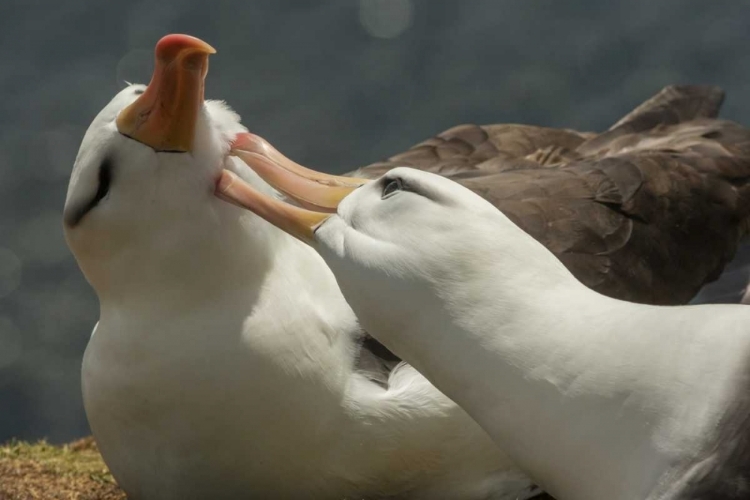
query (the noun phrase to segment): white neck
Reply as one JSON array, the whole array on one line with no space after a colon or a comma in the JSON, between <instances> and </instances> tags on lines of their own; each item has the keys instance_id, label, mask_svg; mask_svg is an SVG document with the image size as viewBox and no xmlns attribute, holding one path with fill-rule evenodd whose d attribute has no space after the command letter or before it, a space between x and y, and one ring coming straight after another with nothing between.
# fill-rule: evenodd
<instances>
[{"instance_id":1,"label":"white neck","mask_svg":"<svg viewBox=\"0 0 750 500\"><path fill-rule=\"evenodd\" d=\"M459 291L421 318L412 331L400 332L396 350L477 420L530 477L560 500L645 499L705 447L707 438L725 410L750 353L747 328L750 312L741 308L715 311L727 316L707 314L703 307L661 308L622 302L597 294L577 281L559 262L535 248L525 248L519 264L485 272L486 279ZM537 252L534 266L520 263Z\"/></svg>"}]
</instances>

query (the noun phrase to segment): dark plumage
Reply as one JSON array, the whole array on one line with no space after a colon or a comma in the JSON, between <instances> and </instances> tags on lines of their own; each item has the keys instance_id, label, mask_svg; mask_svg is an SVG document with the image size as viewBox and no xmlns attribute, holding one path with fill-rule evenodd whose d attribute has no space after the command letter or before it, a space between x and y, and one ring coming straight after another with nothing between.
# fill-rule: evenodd
<instances>
[{"instance_id":1,"label":"dark plumage","mask_svg":"<svg viewBox=\"0 0 750 500\"><path fill-rule=\"evenodd\" d=\"M750 130L735 123L716 119L724 94L719 88L707 86L672 86L666 88L624 117L608 130L599 134L521 125L462 125L448 130L389 159L357 170L353 175L374 178L397 166L407 166L446 175L488 199L522 228L550 249L583 283L604 294L631 301L656 304L686 304L706 283L716 279L735 253L741 238L747 233L750 210Z\"/></svg>"}]
</instances>

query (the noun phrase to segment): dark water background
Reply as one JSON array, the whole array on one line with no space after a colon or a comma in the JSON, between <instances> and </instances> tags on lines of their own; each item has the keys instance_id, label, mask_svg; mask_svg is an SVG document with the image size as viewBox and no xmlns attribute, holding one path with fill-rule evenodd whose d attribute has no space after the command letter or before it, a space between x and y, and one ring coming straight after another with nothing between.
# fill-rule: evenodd
<instances>
[{"instance_id":1,"label":"dark water background","mask_svg":"<svg viewBox=\"0 0 750 500\"><path fill-rule=\"evenodd\" d=\"M80 140L91 119L123 85L123 80L148 82L154 43L167 32L184 32L201 37L219 49L211 61L206 97L226 99L243 117L245 124L296 160L321 170L340 172L386 157L458 123L518 122L593 130L603 129L667 83L713 83L728 91L723 116L741 122L750 123L750 4L744 1L610 0L565 1L555 0L363 0L312 2L271 0L210 3L188 0L110 2L98 0L0 1L0 421L0 439L49 437L55 443L86 434L88 430L81 403L79 369L86 342L97 317L97 303L65 245L60 220L68 178Z\"/></svg>"}]
</instances>

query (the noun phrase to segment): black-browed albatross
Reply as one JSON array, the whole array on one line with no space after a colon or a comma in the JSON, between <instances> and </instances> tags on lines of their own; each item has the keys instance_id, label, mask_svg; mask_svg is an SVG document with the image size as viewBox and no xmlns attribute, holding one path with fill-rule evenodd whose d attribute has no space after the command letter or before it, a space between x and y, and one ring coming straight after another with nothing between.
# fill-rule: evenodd
<instances>
[{"instance_id":1,"label":"black-browed albatross","mask_svg":"<svg viewBox=\"0 0 750 500\"><path fill-rule=\"evenodd\" d=\"M256 217L212 198L213 185L222 168L229 168L261 190L274 192L236 158L226 158L231 143L246 133L236 114L220 101L203 101L203 84L210 48L194 38L168 35L157 45L155 73L149 86L133 85L120 92L98 115L85 135L71 179L64 214L66 239L100 300L100 318L83 359L83 386L87 415L104 458L122 487L135 499L245 496L303 498L406 496L410 498L510 498L527 491L528 480L520 475L477 425L407 364L395 365L399 360L363 334L328 268L313 251ZM717 128L711 140L735 154L744 142L743 130L707 118L718 109L719 92L709 88L676 90L681 97L660 100L667 122L703 117L707 126ZM516 140L504 144L491 129L485 145L472 126L432 147L437 169L447 160L466 163L464 177L479 164L517 154ZM712 276L734 249L729 239L706 250L709 264L697 266L676 260L674 266L655 259L654 271L685 269L692 279L673 285L674 296ZM595 245L588 250L603 270L641 254L646 262L654 257L640 246L627 242L615 252L597 258ZM625 274L612 281L605 273L604 280L618 283L612 294L643 293L643 273ZM554 131L541 129L508 126L521 131L529 148L550 146ZM660 206L654 213L660 233L669 233L666 213ZM692 196L707 197L710 185L690 185ZM710 221L704 218L690 227L706 228ZM652 171L643 174L644 183L658 176Z\"/></svg>"},{"instance_id":2,"label":"black-browed albatross","mask_svg":"<svg viewBox=\"0 0 750 500\"><path fill-rule=\"evenodd\" d=\"M336 213L297 208L258 191L227 171L217 183L217 193L225 200L247 208L314 247L327 262L363 327L465 409L534 481L559 500L745 500L750 496L750 309L744 305L707 305L661 307L611 299L581 284L555 256L482 197L445 177L404 167L394 168L377 180L357 188L341 186L336 179L292 173L284 167L250 158L248 163L273 181L276 187L306 205L337 209Z\"/></svg>"},{"instance_id":3,"label":"black-browed albatross","mask_svg":"<svg viewBox=\"0 0 750 500\"><path fill-rule=\"evenodd\" d=\"M254 215L215 199L212 189L223 167L231 169L262 190L273 191L228 151L237 135L246 132L237 115L221 102L203 100L207 60L213 49L202 41L182 35L170 35L157 43L155 71L150 84L125 87L96 117L84 137L71 178L64 214L66 240L100 301L100 316L83 357L82 379L85 410L103 458L131 500L280 499L406 498L421 499L514 499L530 492L530 484L479 426L407 364L398 367L363 348L363 333L328 268L314 251Z\"/></svg>"}]
</instances>

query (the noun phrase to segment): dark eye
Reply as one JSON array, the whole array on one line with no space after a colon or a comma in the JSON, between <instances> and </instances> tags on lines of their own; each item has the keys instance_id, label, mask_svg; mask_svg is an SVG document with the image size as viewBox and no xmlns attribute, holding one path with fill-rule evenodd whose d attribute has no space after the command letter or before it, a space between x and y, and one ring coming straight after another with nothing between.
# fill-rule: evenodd
<instances>
[{"instance_id":1,"label":"dark eye","mask_svg":"<svg viewBox=\"0 0 750 500\"><path fill-rule=\"evenodd\" d=\"M382 198L385 198L399 191L403 190L403 184L400 178L396 178L387 182L384 187L382 193Z\"/></svg>"},{"instance_id":2,"label":"dark eye","mask_svg":"<svg viewBox=\"0 0 750 500\"><path fill-rule=\"evenodd\" d=\"M89 209L94 208L109 192L112 179L112 166L111 161L107 159L100 166L98 178L98 186L97 191L93 199L91 200Z\"/></svg>"},{"instance_id":3,"label":"dark eye","mask_svg":"<svg viewBox=\"0 0 750 500\"><path fill-rule=\"evenodd\" d=\"M65 214L65 222L71 227L76 225L82 220L84 216L94 208L106 197L109 192L112 179L113 166L111 160L105 159L100 165L98 173L98 185L97 190L93 197L86 203L82 206L76 208Z\"/></svg>"}]
</instances>

